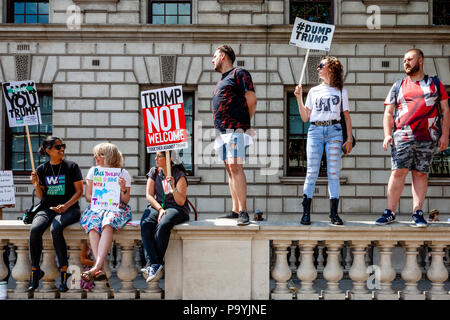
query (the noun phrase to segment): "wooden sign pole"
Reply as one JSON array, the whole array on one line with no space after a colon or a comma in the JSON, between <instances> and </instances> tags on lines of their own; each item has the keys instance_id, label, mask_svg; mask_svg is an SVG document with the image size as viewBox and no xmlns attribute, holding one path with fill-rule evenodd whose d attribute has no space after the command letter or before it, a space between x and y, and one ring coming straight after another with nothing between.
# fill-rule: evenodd
<instances>
[{"instance_id":1,"label":"wooden sign pole","mask_svg":"<svg viewBox=\"0 0 450 320\"><path fill-rule=\"evenodd\" d=\"M25 126L26 130L27 138L28 142L30 157L32 169L33 173L35 170L35 168L33 155L31 142L29 130L28 125Z\"/></svg>"},{"instance_id":2,"label":"wooden sign pole","mask_svg":"<svg viewBox=\"0 0 450 320\"><path fill-rule=\"evenodd\" d=\"M302 83L302 81L304 76L307 63L309 57L310 49L308 48L306 53L305 58L304 64L302 69L301 76L299 81L299 85L303 84Z\"/></svg>"}]
</instances>

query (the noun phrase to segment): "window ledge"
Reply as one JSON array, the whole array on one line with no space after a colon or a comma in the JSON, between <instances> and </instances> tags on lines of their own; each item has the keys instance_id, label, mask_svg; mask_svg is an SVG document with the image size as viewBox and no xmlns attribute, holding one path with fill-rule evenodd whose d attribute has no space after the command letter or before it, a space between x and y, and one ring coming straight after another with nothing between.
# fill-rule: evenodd
<instances>
[{"instance_id":1,"label":"window ledge","mask_svg":"<svg viewBox=\"0 0 450 320\"><path fill-rule=\"evenodd\" d=\"M450 186L450 178L446 177L445 178L435 177L429 177L428 185L448 186Z\"/></svg>"},{"instance_id":2,"label":"window ledge","mask_svg":"<svg viewBox=\"0 0 450 320\"><path fill-rule=\"evenodd\" d=\"M117 3L121 0L73 0L73 1L75 4L80 3L90 4L91 3L108 3L106 2L113 3Z\"/></svg>"},{"instance_id":3,"label":"window ledge","mask_svg":"<svg viewBox=\"0 0 450 320\"><path fill-rule=\"evenodd\" d=\"M200 184L201 182L201 177L199 176L186 176L187 178L188 184L191 185ZM147 180L147 177L145 176L133 176L133 182L135 182L137 184L146 184Z\"/></svg>"},{"instance_id":4,"label":"window ledge","mask_svg":"<svg viewBox=\"0 0 450 320\"><path fill-rule=\"evenodd\" d=\"M297 177L284 176L280 177L280 182L283 184L289 185L293 185L304 184L305 180L306 177ZM318 177L316 183L316 185L328 185L328 178L326 177ZM340 184L346 184L347 182L347 178L341 176L340 180Z\"/></svg>"},{"instance_id":5,"label":"window ledge","mask_svg":"<svg viewBox=\"0 0 450 320\"><path fill-rule=\"evenodd\" d=\"M216 0L221 4L260 4L264 3L264 0Z\"/></svg>"},{"instance_id":6,"label":"window ledge","mask_svg":"<svg viewBox=\"0 0 450 320\"><path fill-rule=\"evenodd\" d=\"M382 4L389 5L396 5L401 6L409 4L410 0L399 0L395 1L387 0L363 0L364 5L384 5Z\"/></svg>"}]
</instances>

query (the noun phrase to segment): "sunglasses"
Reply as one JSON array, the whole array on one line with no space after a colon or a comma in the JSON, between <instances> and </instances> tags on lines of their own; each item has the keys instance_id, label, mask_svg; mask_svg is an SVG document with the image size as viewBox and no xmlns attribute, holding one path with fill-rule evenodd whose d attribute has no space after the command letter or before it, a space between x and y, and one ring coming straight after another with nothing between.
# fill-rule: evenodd
<instances>
[{"instance_id":1,"label":"sunglasses","mask_svg":"<svg viewBox=\"0 0 450 320\"><path fill-rule=\"evenodd\" d=\"M321 63L317 66L318 69L322 69L327 65L325 63Z\"/></svg>"},{"instance_id":2,"label":"sunglasses","mask_svg":"<svg viewBox=\"0 0 450 320\"><path fill-rule=\"evenodd\" d=\"M53 147L57 150L61 150L61 148L67 149L66 148L66 144L60 144L58 145L54 145Z\"/></svg>"},{"instance_id":3,"label":"sunglasses","mask_svg":"<svg viewBox=\"0 0 450 320\"><path fill-rule=\"evenodd\" d=\"M156 155L155 157L159 159L165 158L165 155Z\"/></svg>"}]
</instances>

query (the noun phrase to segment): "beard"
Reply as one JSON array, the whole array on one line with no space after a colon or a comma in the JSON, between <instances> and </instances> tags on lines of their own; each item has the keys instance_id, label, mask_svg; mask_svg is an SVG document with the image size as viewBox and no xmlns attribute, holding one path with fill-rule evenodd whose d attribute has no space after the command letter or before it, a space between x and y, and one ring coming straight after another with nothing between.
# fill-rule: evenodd
<instances>
[{"instance_id":1,"label":"beard","mask_svg":"<svg viewBox=\"0 0 450 320\"><path fill-rule=\"evenodd\" d=\"M408 76L409 76L413 75L419 71L420 71L420 68L419 63L416 63L415 65L411 67L409 71L408 72L405 67L405 71Z\"/></svg>"},{"instance_id":2,"label":"beard","mask_svg":"<svg viewBox=\"0 0 450 320\"><path fill-rule=\"evenodd\" d=\"M215 71L220 72L221 72L222 66L222 61L219 61L215 64L214 69Z\"/></svg>"}]
</instances>

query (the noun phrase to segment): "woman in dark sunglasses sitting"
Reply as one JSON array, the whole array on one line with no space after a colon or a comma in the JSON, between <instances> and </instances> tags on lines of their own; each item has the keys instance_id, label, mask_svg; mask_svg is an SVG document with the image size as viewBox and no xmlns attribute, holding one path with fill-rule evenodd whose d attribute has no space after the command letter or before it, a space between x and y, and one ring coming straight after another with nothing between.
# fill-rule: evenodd
<instances>
[{"instance_id":1,"label":"woman in dark sunglasses sitting","mask_svg":"<svg viewBox=\"0 0 450 320\"><path fill-rule=\"evenodd\" d=\"M319 174L321 161L324 149L326 153L327 165L328 187L330 198L330 219L332 224L337 225L344 224L337 213L339 200L340 183L339 179L341 162L341 149L346 155L352 151L352 125L350 116L347 90L343 86L343 66L336 57L328 56L323 58L317 68L321 84L310 89L305 103L303 103L302 86L297 86L294 93L298 101L299 112L303 122L310 122L307 139L307 172L303 190L303 214L301 224L310 225L310 209L316 181ZM346 121L346 128L342 128L340 122L342 111ZM348 141L343 141L343 129L347 132Z\"/></svg>"},{"instance_id":2,"label":"woman in dark sunglasses sitting","mask_svg":"<svg viewBox=\"0 0 450 320\"><path fill-rule=\"evenodd\" d=\"M80 169L76 163L64 159L66 146L61 138L55 137L48 137L42 142L42 146L38 149L41 157L49 156L49 160L37 168L37 170L31 173L30 179L34 186L37 197L41 199L43 206L42 210L36 214L33 219L30 231L30 239L29 244L32 270L30 282L28 290L33 292L39 285L39 280L44 276L44 272L40 268L40 262L42 250L42 235L49 226L61 274L61 283L59 289L62 293L68 290L67 283L67 279L71 276L67 272L68 265L67 248L63 233L63 229L67 226L78 222L81 215L78 200L83 195L83 177Z\"/></svg>"}]
</instances>

